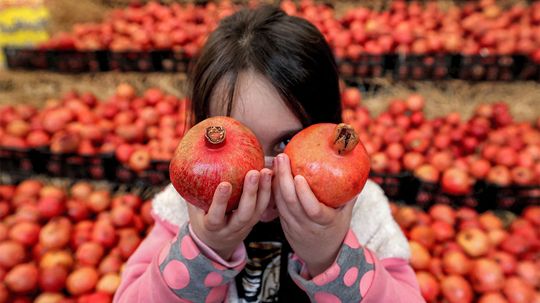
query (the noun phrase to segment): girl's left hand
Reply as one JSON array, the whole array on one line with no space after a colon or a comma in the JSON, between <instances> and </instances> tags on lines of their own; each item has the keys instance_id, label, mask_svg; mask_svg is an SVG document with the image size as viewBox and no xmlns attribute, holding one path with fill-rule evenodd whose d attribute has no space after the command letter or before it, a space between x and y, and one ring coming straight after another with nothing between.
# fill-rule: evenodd
<instances>
[{"instance_id":1,"label":"girl's left hand","mask_svg":"<svg viewBox=\"0 0 540 303\"><path fill-rule=\"evenodd\" d=\"M329 268L336 259L344 238L350 226L352 211L356 197L340 208L335 209L322 204L315 196L305 178L299 175L293 178L291 171L289 159L286 154L279 154L275 159L273 168L275 177L272 184L274 199L279 211L280 220L285 235L294 252L305 262L310 275L314 277ZM332 180L328 180L328 186L332 186Z\"/></svg>"}]
</instances>

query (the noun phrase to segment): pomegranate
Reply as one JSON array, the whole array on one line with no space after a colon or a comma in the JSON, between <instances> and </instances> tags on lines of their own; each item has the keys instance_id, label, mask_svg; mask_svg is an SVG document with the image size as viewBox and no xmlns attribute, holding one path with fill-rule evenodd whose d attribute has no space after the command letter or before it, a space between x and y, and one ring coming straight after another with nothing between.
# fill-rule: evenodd
<instances>
[{"instance_id":1,"label":"pomegranate","mask_svg":"<svg viewBox=\"0 0 540 303\"><path fill-rule=\"evenodd\" d=\"M470 272L471 274L471 280L473 288L478 292L483 292L496 291L502 289L504 282L504 275L503 271L498 263L492 260L483 258L475 261L474 262Z\"/></svg>"},{"instance_id":2,"label":"pomegranate","mask_svg":"<svg viewBox=\"0 0 540 303\"><path fill-rule=\"evenodd\" d=\"M237 207L242 192L244 178L249 170L261 170L264 166L264 154L261 146L254 134L246 127L239 122L229 117L213 117L205 120L192 127L185 135L180 143L170 164L170 178L173 185L178 192L188 202L208 212L216 188L222 182L228 182L233 186L226 210L231 211Z\"/></svg>"},{"instance_id":3,"label":"pomegranate","mask_svg":"<svg viewBox=\"0 0 540 303\"><path fill-rule=\"evenodd\" d=\"M470 285L464 278L460 276L452 275L453 276L448 276L442 279L441 283L441 287L442 293L445 299L450 303L468 303L472 302L473 296L473 292Z\"/></svg>"},{"instance_id":4,"label":"pomegranate","mask_svg":"<svg viewBox=\"0 0 540 303\"><path fill-rule=\"evenodd\" d=\"M357 135L352 126L343 123L338 125L327 123L322 123L310 126L295 135L286 147L284 152L289 156L293 175L302 175L306 179L318 200L331 207L338 207L349 201L361 191L367 180L370 168L370 160L364 147L359 140ZM326 186L329 179L333 181L333 187Z\"/></svg>"},{"instance_id":5,"label":"pomegranate","mask_svg":"<svg viewBox=\"0 0 540 303\"><path fill-rule=\"evenodd\" d=\"M25 264L21 264L16 266L12 269L8 273L5 278L5 283L8 288L14 292L19 293L23 293L28 292L35 289L38 283L38 270L35 265L29 263Z\"/></svg>"},{"instance_id":6,"label":"pomegranate","mask_svg":"<svg viewBox=\"0 0 540 303\"><path fill-rule=\"evenodd\" d=\"M74 295L80 295L92 291L95 287L98 281L98 273L94 268L90 267L81 267L70 274L67 278L66 285L69 292Z\"/></svg>"},{"instance_id":7,"label":"pomegranate","mask_svg":"<svg viewBox=\"0 0 540 303\"><path fill-rule=\"evenodd\" d=\"M422 295L427 302L436 302L436 299L439 294L440 290L439 285L437 281L433 275L429 273L424 271L416 272L416 276L419 283L420 288Z\"/></svg>"}]
</instances>

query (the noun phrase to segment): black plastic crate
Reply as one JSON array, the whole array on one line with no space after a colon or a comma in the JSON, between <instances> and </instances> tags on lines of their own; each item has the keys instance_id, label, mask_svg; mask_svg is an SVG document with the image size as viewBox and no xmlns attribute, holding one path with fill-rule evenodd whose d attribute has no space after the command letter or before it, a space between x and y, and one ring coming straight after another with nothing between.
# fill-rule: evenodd
<instances>
[{"instance_id":1,"label":"black plastic crate","mask_svg":"<svg viewBox=\"0 0 540 303\"><path fill-rule=\"evenodd\" d=\"M485 211L486 209L482 199L484 194L485 186L482 182L476 182L472 189L471 193L467 195L452 195L442 191L440 184L436 183L424 182L414 177L411 183L411 187L414 189L415 193L413 194L414 198L411 202L416 205L424 209L428 209L435 204L446 204L455 208L464 207L470 207L475 209L478 211Z\"/></svg>"},{"instance_id":2,"label":"black plastic crate","mask_svg":"<svg viewBox=\"0 0 540 303\"><path fill-rule=\"evenodd\" d=\"M484 203L491 209L500 209L509 210L515 213L521 213L522 210L528 206L536 205L540 205L540 185L523 186L515 185L504 187L499 186L495 184L486 184L486 188L483 197Z\"/></svg>"},{"instance_id":3,"label":"black plastic crate","mask_svg":"<svg viewBox=\"0 0 540 303\"><path fill-rule=\"evenodd\" d=\"M381 77L385 75L392 55L384 55L362 54L358 58L354 59L350 59L346 58L337 60L338 67L341 77L346 78L355 78L359 77L362 78Z\"/></svg>"},{"instance_id":4,"label":"black plastic crate","mask_svg":"<svg viewBox=\"0 0 540 303\"><path fill-rule=\"evenodd\" d=\"M419 55L411 54L405 55L398 55L393 70L394 79L399 80L442 80L451 78L452 74L452 70L455 60L455 56L448 54L423 54Z\"/></svg>"},{"instance_id":5,"label":"black plastic crate","mask_svg":"<svg viewBox=\"0 0 540 303\"><path fill-rule=\"evenodd\" d=\"M107 64L106 57L107 51L89 51L67 50L50 50L46 52L48 59L48 69L57 72L69 73L90 72L98 72L107 70Z\"/></svg>"},{"instance_id":6,"label":"black plastic crate","mask_svg":"<svg viewBox=\"0 0 540 303\"><path fill-rule=\"evenodd\" d=\"M11 69L36 70L48 70L56 72L70 73L89 72L97 72L107 70L107 60L106 56L107 51L89 51L67 50L45 50L30 48L24 48L6 47L4 50L8 67Z\"/></svg>"},{"instance_id":7,"label":"black plastic crate","mask_svg":"<svg viewBox=\"0 0 540 303\"><path fill-rule=\"evenodd\" d=\"M152 51L121 51L123 52L109 51L108 54L108 66L109 70L122 71L152 72L161 70L161 66L158 66L154 59L155 57Z\"/></svg>"},{"instance_id":8,"label":"black plastic crate","mask_svg":"<svg viewBox=\"0 0 540 303\"><path fill-rule=\"evenodd\" d=\"M191 62L192 64L192 59L185 55L184 52L180 51L166 50L161 51L153 51L154 62L159 66L162 71L167 72L177 72L184 73L188 72Z\"/></svg>"},{"instance_id":9,"label":"black plastic crate","mask_svg":"<svg viewBox=\"0 0 540 303\"><path fill-rule=\"evenodd\" d=\"M410 201L412 197L411 186L410 187L412 175L408 172L402 172L397 174L381 173L376 173L372 171L369 178L379 185L383 190L385 194L390 200L397 201Z\"/></svg>"},{"instance_id":10,"label":"black plastic crate","mask_svg":"<svg viewBox=\"0 0 540 303\"><path fill-rule=\"evenodd\" d=\"M123 164L117 164L116 170L115 181L125 183L138 184L144 186L149 186L164 185L169 183L169 161L164 161L152 160L149 168L143 171L139 172L133 170L129 167Z\"/></svg>"},{"instance_id":11,"label":"black plastic crate","mask_svg":"<svg viewBox=\"0 0 540 303\"><path fill-rule=\"evenodd\" d=\"M10 69L21 69L25 70L40 69L48 69L48 62L47 51L43 50L28 48L5 47L4 50L7 66Z\"/></svg>"},{"instance_id":12,"label":"black plastic crate","mask_svg":"<svg viewBox=\"0 0 540 303\"><path fill-rule=\"evenodd\" d=\"M521 69L518 74L517 79L518 80L527 80L540 81L540 63L538 63L534 61L529 57L523 57L522 59L524 63Z\"/></svg>"},{"instance_id":13,"label":"black plastic crate","mask_svg":"<svg viewBox=\"0 0 540 303\"><path fill-rule=\"evenodd\" d=\"M460 79L474 81L510 81L516 79L522 67L523 63L520 56L504 55L489 55L485 56L481 55L464 55L460 57L460 62L457 71L457 77Z\"/></svg>"},{"instance_id":14,"label":"black plastic crate","mask_svg":"<svg viewBox=\"0 0 540 303\"><path fill-rule=\"evenodd\" d=\"M42 161L44 164L44 173L56 177L65 177L77 179L111 180L114 176L115 159L113 154L83 155L72 153L65 153L61 154L51 152L49 149L43 148L38 151L36 156L38 161Z\"/></svg>"},{"instance_id":15,"label":"black plastic crate","mask_svg":"<svg viewBox=\"0 0 540 303\"><path fill-rule=\"evenodd\" d=\"M34 161L34 156L35 150L28 148L16 148L10 147L0 146L0 172L10 174L15 173L20 174L29 175L33 173L40 173L39 162Z\"/></svg>"}]
</instances>

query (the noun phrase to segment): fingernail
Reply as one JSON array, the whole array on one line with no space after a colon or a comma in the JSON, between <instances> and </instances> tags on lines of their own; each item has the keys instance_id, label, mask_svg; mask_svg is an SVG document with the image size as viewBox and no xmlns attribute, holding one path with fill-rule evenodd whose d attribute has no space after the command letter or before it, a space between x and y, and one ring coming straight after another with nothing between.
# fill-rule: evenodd
<instances>
[{"instance_id":1,"label":"fingernail","mask_svg":"<svg viewBox=\"0 0 540 303\"><path fill-rule=\"evenodd\" d=\"M219 189L221 193L227 193L229 189L229 187L225 185L221 185Z\"/></svg>"},{"instance_id":2,"label":"fingernail","mask_svg":"<svg viewBox=\"0 0 540 303\"><path fill-rule=\"evenodd\" d=\"M263 178L264 182L269 182L271 181L271 177L273 175L270 173L266 173L268 174L264 174Z\"/></svg>"},{"instance_id":3,"label":"fingernail","mask_svg":"<svg viewBox=\"0 0 540 303\"><path fill-rule=\"evenodd\" d=\"M255 174L251 175L249 179L251 180L249 181L253 184L256 184L258 182L259 176L258 174Z\"/></svg>"}]
</instances>

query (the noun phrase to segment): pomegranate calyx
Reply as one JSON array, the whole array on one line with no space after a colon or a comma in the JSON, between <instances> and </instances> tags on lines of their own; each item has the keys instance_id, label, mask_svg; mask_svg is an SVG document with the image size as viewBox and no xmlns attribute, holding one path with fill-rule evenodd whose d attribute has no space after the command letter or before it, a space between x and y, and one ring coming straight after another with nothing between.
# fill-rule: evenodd
<instances>
[{"instance_id":1,"label":"pomegranate calyx","mask_svg":"<svg viewBox=\"0 0 540 303\"><path fill-rule=\"evenodd\" d=\"M226 131L224 127L220 126L209 126L208 128L207 126L205 133L205 137L207 142L210 146L214 146L216 147L225 141L226 135Z\"/></svg>"},{"instance_id":2,"label":"pomegranate calyx","mask_svg":"<svg viewBox=\"0 0 540 303\"><path fill-rule=\"evenodd\" d=\"M353 127L345 123L341 123L336 126L334 133L333 142L333 149L340 155L346 154L355 148L359 141L358 135L356 133Z\"/></svg>"}]
</instances>

